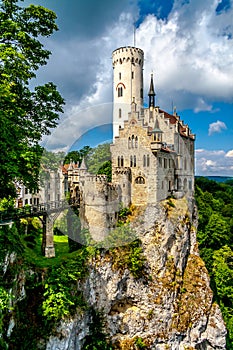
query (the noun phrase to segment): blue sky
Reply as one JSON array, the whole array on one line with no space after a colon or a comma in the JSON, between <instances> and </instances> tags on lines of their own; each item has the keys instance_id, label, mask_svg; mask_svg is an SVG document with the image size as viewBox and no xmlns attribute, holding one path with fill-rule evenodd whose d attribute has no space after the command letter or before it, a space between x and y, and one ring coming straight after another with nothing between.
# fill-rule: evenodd
<instances>
[{"instance_id":1,"label":"blue sky","mask_svg":"<svg viewBox=\"0 0 233 350\"><path fill-rule=\"evenodd\" d=\"M171 112L172 102L176 107L181 119L188 123L196 137L196 174L201 175L233 175L233 20L233 0L119 0L115 2L107 0L98 1L94 0L32 0L31 2L45 6L54 10L58 17L57 23L60 29L57 33L43 42L53 52L48 65L40 70L36 83L54 82L66 100L65 112L58 127L46 141L50 149L67 150L84 134L89 130L111 122L112 98L112 75L111 52L119 46L133 45L133 26L136 25L136 45L144 50L145 55L144 74L145 106L147 102L147 94L151 71L154 72L157 102L162 109ZM94 142L94 133L90 139ZM31 3L27 0L25 4Z\"/></svg>"}]
</instances>

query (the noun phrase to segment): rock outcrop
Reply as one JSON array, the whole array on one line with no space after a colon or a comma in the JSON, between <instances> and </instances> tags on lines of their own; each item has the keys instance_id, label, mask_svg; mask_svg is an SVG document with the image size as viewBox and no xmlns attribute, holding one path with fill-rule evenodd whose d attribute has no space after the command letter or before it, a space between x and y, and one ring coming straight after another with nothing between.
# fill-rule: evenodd
<instances>
[{"instance_id":1,"label":"rock outcrop","mask_svg":"<svg viewBox=\"0 0 233 350\"><path fill-rule=\"evenodd\" d=\"M127 267L117 268L114 262L114 256L107 251L103 251L89 262L89 274L81 286L86 300L89 307L101 313L104 321L104 330L113 345L117 349L154 349L159 350L170 349L175 350L208 349L225 349L226 330L219 307L213 301L213 294L210 288L208 273L202 260L199 255L196 239L197 216L195 206L192 200L184 198L179 200L171 200L152 206L143 209L131 223L140 240L144 259L144 267L140 276L134 277ZM90 326L92 319L91 312L87 311L68 322L63 322L58 330L60 337L51 336L47 344L46 350L81 350L85 338L90 332ZM140 338L141 345L137 345Z\"/></svg>"}]
</instances>

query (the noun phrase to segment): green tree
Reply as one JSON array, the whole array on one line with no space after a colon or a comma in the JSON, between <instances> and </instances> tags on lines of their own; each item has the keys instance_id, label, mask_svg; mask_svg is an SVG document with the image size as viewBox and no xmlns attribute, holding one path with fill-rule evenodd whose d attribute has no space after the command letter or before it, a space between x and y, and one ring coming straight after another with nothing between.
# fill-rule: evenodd
<instances>
[{"instance_id":1,"label":"green tree","mask_svg":"<svg viewBox=\"0 0 233 350\"><path fill-rule=\"evenodd\" d=\"M227 349L233 349L233 311L232 313L233 305L233 251L227 246L225 246L219 250L215 251L213 258L213 270L214 278L216 289L216 296L215 296L217 300L220 305L226 325L228 330L228 334L227 341L228 344Z\"/></svg>"},{"instance_id":2,"label":"green tree","mask_svg":"<svg viewBox=\"0 0 233 350\"><path fill-rule=\"evenodd\" d=\"M58 92L54 84L50 82L42 86L37 86L33 91L29 87L29 83L31 79L36 77L36 72L40 66L45 65L49 57L50 52L44 48L38 37L49 37L57 28L55 21L56 17L55 13L47 9L40 6L31 5L28 7L19 7L16 0L2 0L0 6L0 122L1 128L0 143L1 153L0 176L0 188L1 198L15 195L15 181L21 181L30 189L36 189L38 186L40 163L40 158L43 151L39 144L42 136L50 133L50 129L56 126L64 101Z\"/></svg>"},{"instance_id":3,"label":"green tree","mask_svg":"<svg viewBox=\"0 0 233 350\"><path fill-rule=\"evenodd\" d=\"M99 171L103 165L105 163L111 159L110 146L109 142L104 144L101 144L91 150L86 159L87 160L87 164L88 170L90 173L97 174L99 173Z\"/></svg>"},{"instance_id":4,"label":"green tree","mask_svg":"<svg viewBox=\"0 0 233 350\"><path fill-rule=\"evenodd\" d=\"M84 157L85 159L90 151L91 153L92 148L89 146L84 146L83 148L79 150L71 151L66 155L64 159L63 164L68 164L71 162L69 161L74 161L76 163L80 163Z\"/></svg>"}]
</instances>

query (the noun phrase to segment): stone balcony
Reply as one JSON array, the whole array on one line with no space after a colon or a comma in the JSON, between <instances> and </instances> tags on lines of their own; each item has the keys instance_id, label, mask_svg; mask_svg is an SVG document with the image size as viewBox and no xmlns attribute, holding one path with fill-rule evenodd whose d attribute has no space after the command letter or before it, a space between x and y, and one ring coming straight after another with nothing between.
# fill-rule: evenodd
<instances>
[{"instance_id":1,"label":"stone balcony","mask_svg":"<svg viewBox=\"0 0 233 350\"><path fill-rule=\"evenodd\" d=\"M151 150L154 151L160 150L162 147L162 143L160 142L151 142Z\"/></svg>"}]
</instances>

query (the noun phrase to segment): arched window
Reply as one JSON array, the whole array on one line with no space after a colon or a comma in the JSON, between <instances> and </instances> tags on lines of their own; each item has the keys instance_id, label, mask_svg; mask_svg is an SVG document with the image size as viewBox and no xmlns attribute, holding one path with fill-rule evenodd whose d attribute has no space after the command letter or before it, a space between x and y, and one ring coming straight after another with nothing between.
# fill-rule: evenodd
<instances>
[{"instance_id":1,"label":"arched window","mask_svg":"<svg viewBox=\"0 0 233 350\"><path fill-rule=\"evenodd\" d=\"M132 141L131 145L132 143L132 148L134 148L135 142L134 135L132 135Z\"/></svg>"},{"instance_id":2,"label":"arched window","mask_svg":"<svg viewBox=\"0 0 233 350\"><path fill-rule=\"evenodd\" d=\"M130 167L133 167L133 156L131 154L130 159Z\"/></svg>"},{"instance_id":3,"label":"arched window","mask_svg":"<svg viewBox=\"0 0 233 350\"><path fill-rule=\"evenodd\" d=\"M119 109L119 118L123 117L122 116L122 111L120 107Z\"/></svg>"},{"instance_id":4,"label":"arched window","mask_svg":"<svg viewBox=\"0 0 233 350\"><path fill-rule=\"evenodd\" d=\"M122 155L121 157L121 167L125 166L124 165L124 159Z\"/></svg>"},{"instance_id":5,"label":"arched window","mask_svg":"<svg viewBox=\"0 0 233 350\"><path fill-rule=\"evenodd\" d=\"M28 199L25 199L25 205L29 204L28 203Z\"/></svg>"},{"instance_id":6,"label":"arched window","mask_svg":"<svg viewBox=\"0 0 233 350\"><path fill-rule=\"evenodd\" d=\"M192 190L192 180L189 180L189 190Z\"/></svg>"},{"instance_id":7,"label":"arched window","mask_svg":"<svg viewBox=\"0 0 233 350\"><path fill-rule=\"evenodd\" d=\"M144 155L143 158L143 167L146 167L146 155Z\"/></svg>"},{"instance_id":8,"label":"arched window","mask_svg":"<svg viewBox=\"0 0 233 350\"><path fill-rule=\"evenodd\" d=\"M140 92L140 97L143 98L143 89L141 87Z\"/></svg>"},{"instance_id":9,"label":"arched window","mask_svg":"<svg viewBox=\"0 0 233 350\"><path fill-rule=\"evenodd\" d=\"M122 97L123 95L123 88L122 87L118 87L118 97Z\"/></svg>"},{"instance_id":10,"label":"arched window","mask_svg":"<svg viewBox=\"0 0 233 350\"><path fill-rule=\"evenodd\" d=\"M185 156L184 161L184 170L187 170L187 160Z\"/></svg>"},{"instance_id":11,"label":"arched window","mask_svg":"<svg viewBox=\"0 0 233 350\"><path fill-rule=\"evenodd\" d=\"M147 167L151 166L150 165L150 158L148 154L147 156Z\"/></svg>"},{"instance_id":12,"label":"arched window","mask_svg":"<svg viewBox=\"0 0 233 350\"><path fill-rule=\"evenodd\" d=\"M120 156L118 156L118 167L120 167Z\"/></svg>"},{"instance_id":13,"label":"arched window","mask_svg":"<svg viewBox=\"0 0 233 350\"><path fill-rule=\"evenodd\" d=\"M134 166L135 168L136 166L136 156L135 154L133 158L134 162L133 160Z\"/></svg>"},{"instance_id":14,"label":"arched window","mask_svg":"<svg viewBox=\"0 0 233 350\"><path fill-rule=\"evenodd\" d=\"M135 183L138 184L145 184L145 180L142 176L138 176L135 180Z\"/></svg>"},{"instance_id":15,"label":"arched window","mask_svg":"<svg viewBox=\"0 0 233 350\"><path fill-rule=\"evenodd\" d=\"M187 190L187 180L185 177L183 185L185 193Z\"/></svg>"},{"instance_id":16,"label":"arched window","mask_svg":"<svg viewBox=\"0 0 233 350\"><path fill-rule=\"evenodd\" d=\"M128 147L130 150L131 146L131 138L129 136L128 141Z\"/></svg>"},{"instance_id":17,"label":"arched window","mask_svg":"<svg viewBox=\"0 0 233 350\"><path fill-rule=\"evenodd\" d=\"M178 191L180 191L182 188L182 180L179 178L178 177L177 186Z\"/></svg>"},{"instance_id":18,"label":"arched window","mask_svg":"<svg viewBox=\"0 0 233 350\"><path fill-rule=\"evenodd\" d=\"M138 148L138 137L136 135L135 140L135 148Z\"/></svg>"}]
</instances>

